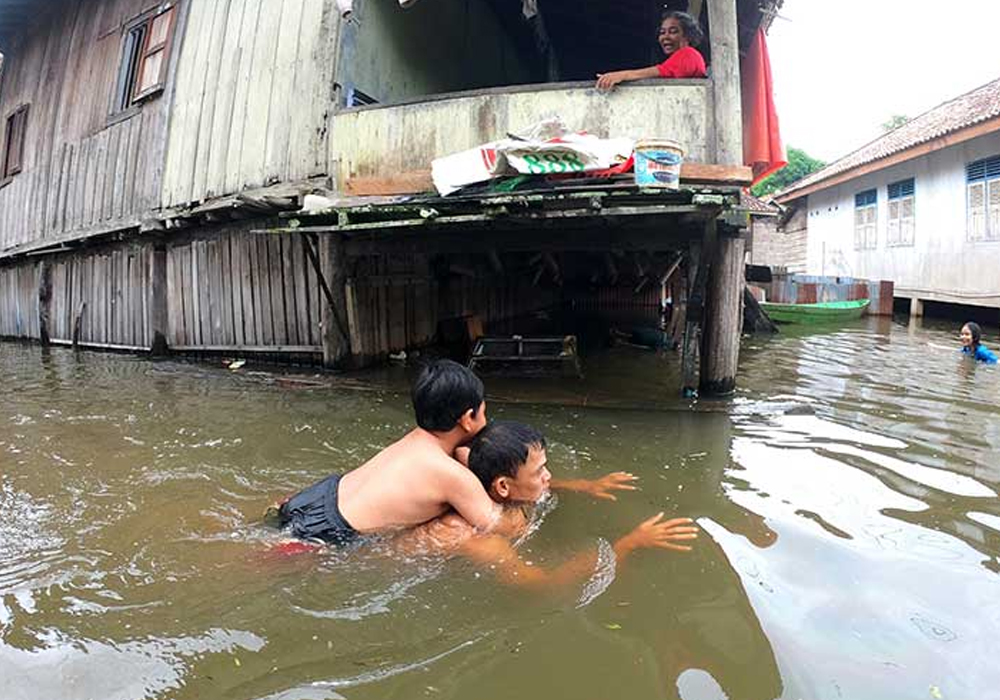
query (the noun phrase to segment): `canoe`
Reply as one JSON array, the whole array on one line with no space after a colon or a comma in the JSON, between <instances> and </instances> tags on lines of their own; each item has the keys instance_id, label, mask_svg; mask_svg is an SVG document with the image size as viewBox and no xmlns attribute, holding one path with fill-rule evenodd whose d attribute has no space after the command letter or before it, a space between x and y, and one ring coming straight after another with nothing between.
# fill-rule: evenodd
<instances>
[{"instance_id":1,"label":"canoe","mask_svg":"<svg viewBox=\"0 0 1000 700\"><path fill-rule=\"evenodd\" d=\"M860 318L870 303L869 299L862 300L827 302L808 304L783 304L763 301L760 305L773 321L783 323L833 323Z\"/></svg>"}]
</instances>

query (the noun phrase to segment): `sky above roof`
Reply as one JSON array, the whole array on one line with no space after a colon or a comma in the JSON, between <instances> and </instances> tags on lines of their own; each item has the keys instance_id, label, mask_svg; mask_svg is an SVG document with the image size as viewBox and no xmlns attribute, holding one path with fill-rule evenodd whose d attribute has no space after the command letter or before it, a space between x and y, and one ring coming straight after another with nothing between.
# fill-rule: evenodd
<instances>
[{"instance_id":1,"label":"sky above roof","mask_svg":"<svg viewBox=\"0 0 1000 700\"><path fill-rule=\"evenodd\" d=\"M786 0L779 16L774 22L768 36L778 113L784 142L830 163L883 134L881 124L897 113L913 117L978 86L1000 77L1000 52L996 36L1000 21L1000 0L951 0L944 4L930 0L872 0L848 5L814 0Z\"/></svg>"}]
</instances>

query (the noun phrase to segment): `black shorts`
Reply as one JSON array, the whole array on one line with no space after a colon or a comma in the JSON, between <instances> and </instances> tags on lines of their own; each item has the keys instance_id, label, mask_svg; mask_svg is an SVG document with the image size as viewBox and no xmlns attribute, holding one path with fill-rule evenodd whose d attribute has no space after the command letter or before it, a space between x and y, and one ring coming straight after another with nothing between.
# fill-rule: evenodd
<instances>
[{"instance_id":1,"label":"black shorts","mask_svg":"<svg viewBox=\"0 0 1000 700\"><path fill-rule=\"evenodd\" d=\"M283 528L288 527L293 536L303 539L319 539L328 543L342 545L351 542L359 537L359 533L345 520L340 511L338 501L340 474L334 474L294 495L279 508L279 525Z\"/></svg>"}]
</instances>

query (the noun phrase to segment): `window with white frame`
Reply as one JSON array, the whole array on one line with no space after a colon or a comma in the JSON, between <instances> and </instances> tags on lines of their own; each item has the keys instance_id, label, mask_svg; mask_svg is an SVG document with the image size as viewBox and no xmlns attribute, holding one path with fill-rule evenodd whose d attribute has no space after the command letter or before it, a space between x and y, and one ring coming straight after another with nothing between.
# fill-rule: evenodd
<instances>
[{"instance_id":1,"label":"window with white frame","mask_svg":"<svg viewBox=\"0 0 1000 700\"><path fill-rule=\"evenodd\" d=\"M994 156L967 164L967 239L971 241L1000 240L1000 156Z\"/></svg>"},{"instance_id":2,"label":"window with white frame","mask_svg":"<svg viewBox=\"0 0 1000 700\"><path fill-rule=\"evenodd\" d=\"M875 189L860 192L855 195L855 213L854 250L868 250L877 248L877 193Z\"/></svg>"},{"instance_id":3,"label":"window with white frame","mask_svg":"<svg viewBox=\"0 0 1000 700\"><path fill-rule=\"evenodd\" d=\"M888 201L887 234L886 242L888 246L914 246L915 218L915 182L913 178L904 180L889 184L887 188Z\"/></svg>"}]
</instances>

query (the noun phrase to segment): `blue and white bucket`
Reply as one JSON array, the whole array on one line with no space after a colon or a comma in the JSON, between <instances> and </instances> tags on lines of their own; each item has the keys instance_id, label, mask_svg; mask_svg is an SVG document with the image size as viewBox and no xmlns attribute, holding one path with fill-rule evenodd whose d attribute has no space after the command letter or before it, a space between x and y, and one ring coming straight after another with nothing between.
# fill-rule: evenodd
<instances>
[{"instance_id":1,"label":"blue and white bucket","mask_svg":"<svg viewBox=\"0 0 1000 700\"><path fill-rule=\"evenodd\" d=\"M650 187L670 189L677 189L679 185L681 165L683 161L684 153L683 147L678 142L668 139L642 139L636 142L634 172L636 185L640 187Z\"/></svg>"}]
</instances>

